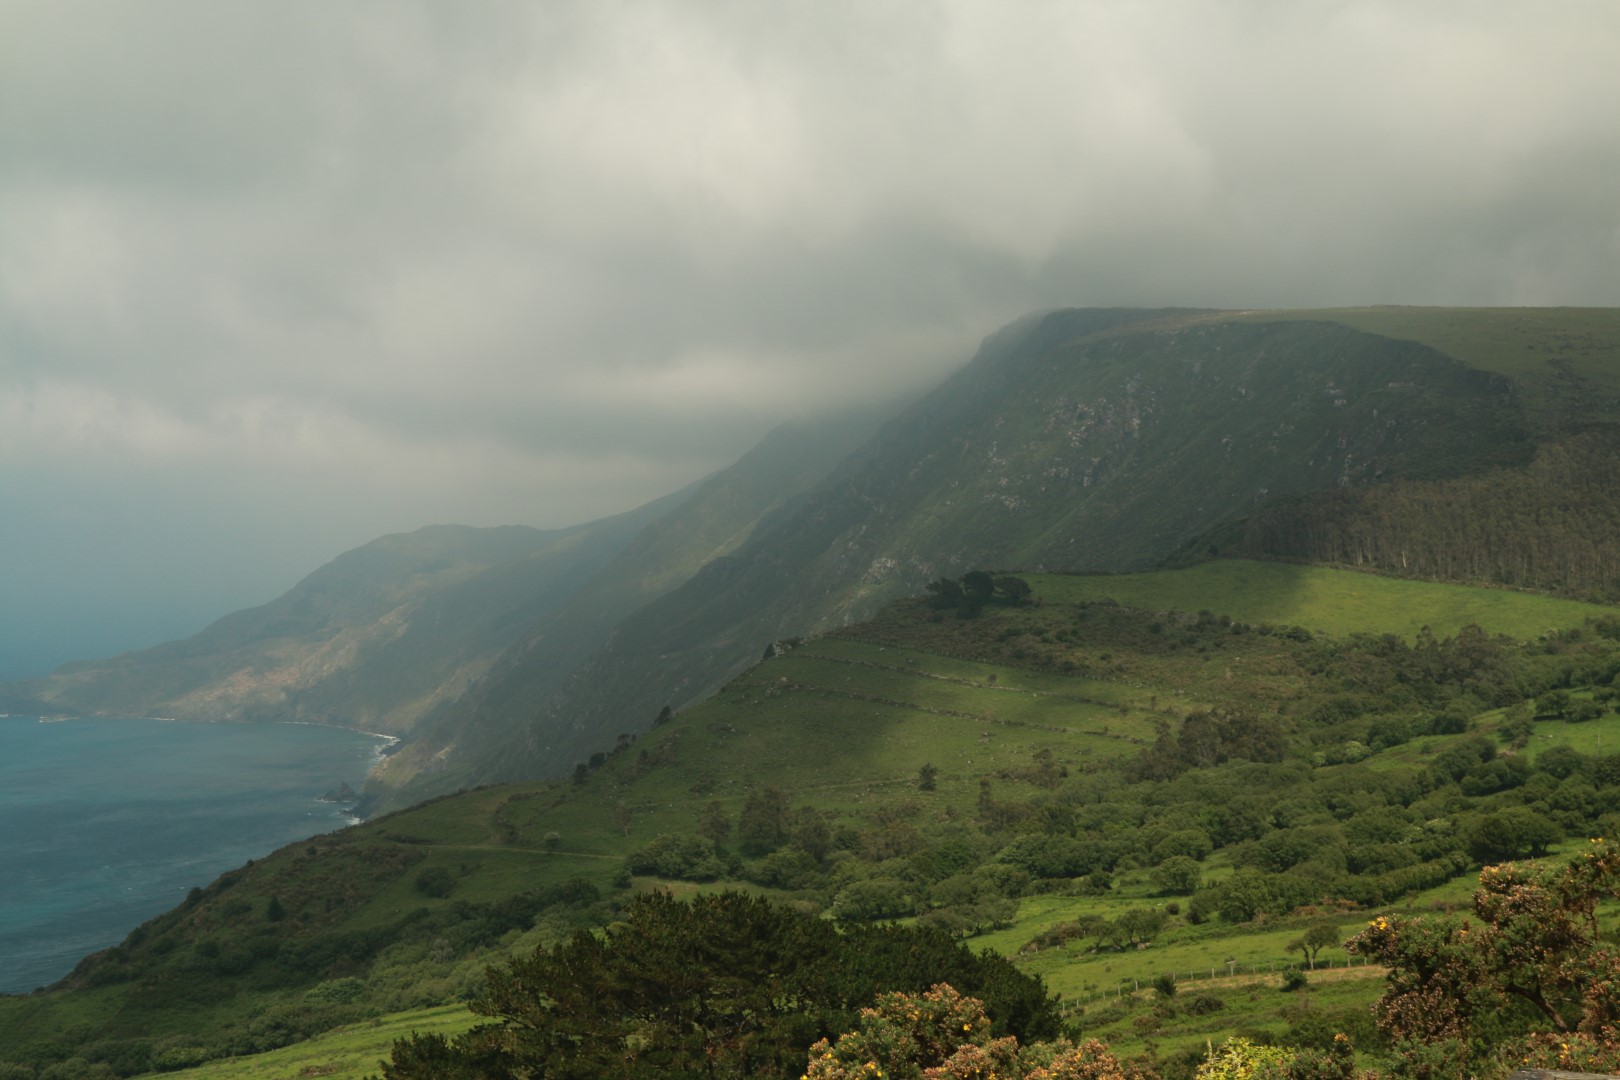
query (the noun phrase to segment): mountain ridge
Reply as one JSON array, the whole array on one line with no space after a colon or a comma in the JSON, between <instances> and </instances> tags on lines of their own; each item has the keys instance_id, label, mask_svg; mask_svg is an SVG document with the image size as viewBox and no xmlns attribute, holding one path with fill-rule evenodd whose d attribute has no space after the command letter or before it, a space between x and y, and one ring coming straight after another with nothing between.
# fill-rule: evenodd
<instances>
[{"instance_id":1,"label":"mountain ridge","mask_svg":"<svg viewBox=\"0 0 1620 1080\"><path fill-rule=\"evenodd\" d=\"M547 599L498 619L469 612L512 591L487 567L486 590L445 591L439 614L479 622L486 634L475 656L433 666L434 635L411 636L377 615L366 631L305 644L323 691L270 692L231 713L230 671L210 671L187 708L267 719L292 716L379 726L407 736L367 789L367 807L381 809L486 781L562 774L622 736L644 731L663 708L698 701L752 661L769 642L846 625L937 577L985 566L1089 572L1135 570L1222 553L1356 563L1323 537L1349 536L1399 492L1422 489L1456 501L1475 477L1526 478L1557 440L1620 421L1620 311L1388 308L1327 310L1061 309L1032 313L988 335L971 362L880 427L873 416L798 434L786 429L657 512L559 531L547 541L555 576ZM45 709L173 709L173 700L142 691L126 660L72 667L32 685ZM365 696L364 682L410 682L388 707L340 711ZM1560 526L1591 536L1606 517ZM1519 584L1548 588L1549 564ZM1424 573L1450 573L1431 559Z\"/></svg>"}]
</instances>

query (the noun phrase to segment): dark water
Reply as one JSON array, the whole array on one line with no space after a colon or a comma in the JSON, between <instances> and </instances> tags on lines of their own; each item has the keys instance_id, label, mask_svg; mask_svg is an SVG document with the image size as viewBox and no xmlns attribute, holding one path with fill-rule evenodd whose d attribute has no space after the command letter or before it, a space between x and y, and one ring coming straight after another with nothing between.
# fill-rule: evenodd
<instances>
[{"instance_id":1,"label":"dark water","mask_svg":"<svg viewBox=\"0 0 1620 1080\"><path fill-rule=\"evenodd\" d=\"M44 723L32 718L0 717L0 992L25 992L63 977L85 954L118 943L134 926L182 901L190 888L285 844L351 823L345 808L318 799L344 782L357 789L385 740L351 731L305 725L235 725L146 720L74 720Z\"/></svg>"}]
</instances>

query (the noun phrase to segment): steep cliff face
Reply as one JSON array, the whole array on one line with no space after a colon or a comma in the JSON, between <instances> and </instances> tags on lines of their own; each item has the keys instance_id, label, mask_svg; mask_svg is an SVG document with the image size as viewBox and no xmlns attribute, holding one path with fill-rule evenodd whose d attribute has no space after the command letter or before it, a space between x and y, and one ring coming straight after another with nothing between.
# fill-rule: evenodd
<instances>
[{"instance_id":1,"label":"steep cliff face","mask_svg":"<svg viewBox=\"0 0 1620 1080\"><path fill-rule=\"evenodd\" d=\"M698 699L757 657L768 641L861 619L891 597L918 590L929 579L981 567L1087 571L1136 569L1156 564L1192 538L1281 498L1366 485L1394 476L1443 476L1526 461L1533 450L1509 379L1465 366L1424 345L1368 334L1325 320L1256 321L1200 312L1066 311L1021 320L990 338L970 365L879 431L810 492L758 527L746 543L621 620L593 651L551 687L494 711L492 689L476 711L452 707L416 751L460 762L444 776L493 778L563 772L622 733L643 729L662 705ZM403 797L440 788L433 771L423 770Z\"/></svg>"}]
</instances>

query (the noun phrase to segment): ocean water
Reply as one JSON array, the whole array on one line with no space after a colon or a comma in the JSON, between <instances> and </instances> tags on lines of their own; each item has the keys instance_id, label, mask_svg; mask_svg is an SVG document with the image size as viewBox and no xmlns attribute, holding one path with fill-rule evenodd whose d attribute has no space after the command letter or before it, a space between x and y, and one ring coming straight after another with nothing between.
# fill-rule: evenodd
<instances>
[{"instance_id":1,"label":"ocean water","mask_svg":"<svg viewBox=\"0 0 1620 1080\"><path fill-rule=\"evenodd\" d=\"M26 992L61 978L86 954L118 943L134 926L182 901L191 888L288 843L353 823L346 807L319 799L345 782L357 790L387 739L358 732L310 725L207 724L145 719L88 719L45 722L0 716L0 993Z\"/></svg>"}]
</instances>

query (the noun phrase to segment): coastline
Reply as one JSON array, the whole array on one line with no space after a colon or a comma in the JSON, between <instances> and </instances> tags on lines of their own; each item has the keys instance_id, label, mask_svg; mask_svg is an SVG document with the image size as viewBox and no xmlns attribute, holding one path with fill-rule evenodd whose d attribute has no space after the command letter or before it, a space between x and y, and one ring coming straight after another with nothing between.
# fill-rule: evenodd
<instances>
[{"instance_id":1,"label":"coastline","mask_svg":"<svg viewBox=\"0 0 1620 1080\"><path fill-rule=\"evenodd\" d=\"M0 728L0 857L12 870L0 884L0 992L27 992L64 977L84 955L118 944L136 925L178 904L192 886L205 885L219 874L288 844L360 823L352 805L321 802L317 796L346 782L356 790L389 736L330 725L313 725L363 739L275 734L277 726L208 721L208 736L171 728L174 718L25 717L12 714Z\"/></svg>"}]
</instances>

